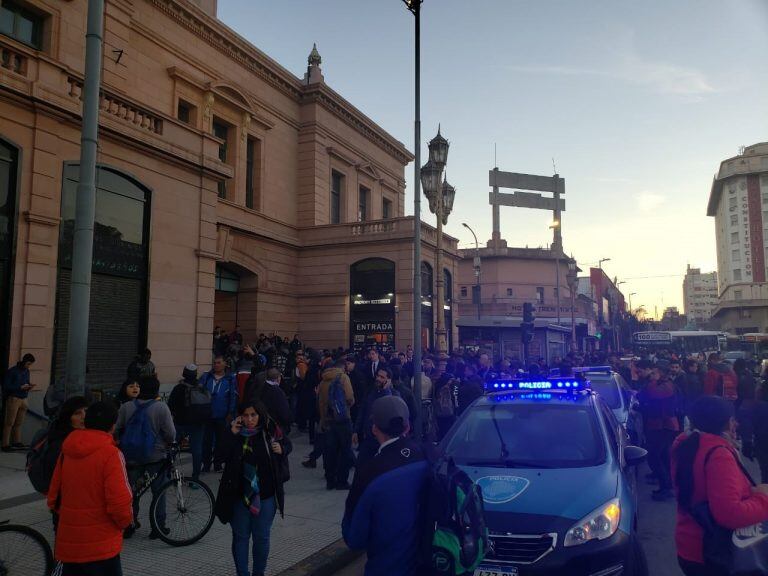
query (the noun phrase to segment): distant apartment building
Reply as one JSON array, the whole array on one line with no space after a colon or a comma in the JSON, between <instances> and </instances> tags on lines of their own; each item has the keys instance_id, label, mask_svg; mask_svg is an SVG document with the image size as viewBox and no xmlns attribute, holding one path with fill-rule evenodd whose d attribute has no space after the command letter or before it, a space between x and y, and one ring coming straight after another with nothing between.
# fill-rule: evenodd
<instances>
[{"instance_id":1,"label":"distant apartment building","mask_svg":"<svg viewBox=\"0 0 768 576\"><path fill-rule=\"evenodd\" d=\"M718 304L712 312L712 318L720 329L733 333L760 332L768 331L768 283L766 279L766 253L768 249L768 164L768 141L744 148L741 154L723 161L713 181L706 214L715 218L716 242L718 269Z\"/></svg>"},{"instance_id":2,"label":"distant apartment building","mask_svg":"<svg viewBox=\"0 0 768 576\"><path fill-rule=\"evenodd\" d=\"M712 314L718 303L718 293L717 272L702 273L700 268L692 268L688 265L683 284L684 312L689 323L701 328L711 321Z\"/></svg>"}]
</instances>

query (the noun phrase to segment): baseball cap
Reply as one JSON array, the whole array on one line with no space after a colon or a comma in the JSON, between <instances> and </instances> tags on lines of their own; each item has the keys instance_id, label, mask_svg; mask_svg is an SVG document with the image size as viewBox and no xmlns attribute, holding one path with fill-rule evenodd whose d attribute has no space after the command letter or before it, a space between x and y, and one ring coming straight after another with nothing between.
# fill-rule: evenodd
<instances>
[{"instance_id":1,"label":"baseball cap","mask_svg":"<svg viewBox=\"0 0 768 576\"><path fill-rule=\"evenodd\" d=\"M385 396L376 400L372 406L372 419L377 428L386 434L399 435L404 431L404 426L409 420L409 411L407 405L400 397L394 396Z\"/></svg>"}]
</instances>

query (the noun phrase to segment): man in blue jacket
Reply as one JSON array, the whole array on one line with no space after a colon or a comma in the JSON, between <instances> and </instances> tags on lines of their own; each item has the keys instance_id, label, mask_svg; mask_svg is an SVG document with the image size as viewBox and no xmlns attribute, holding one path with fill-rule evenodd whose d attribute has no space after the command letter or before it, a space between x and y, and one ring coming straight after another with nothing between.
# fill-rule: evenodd
<instances>
[{"instance_id":1,"label":"man in blue jacket","mask_svg":"<svg viewBox=\"0 0 768 576\"><path fill-rule=\"evenodd\" d=\"M203 443L202 466L202 473L209 473L212 459L214 471L221 471L224 457L222 453L222 439L227 432L232 419L236 416L238 400L237 384L235 376L227 370L226 361L222 355L215 355L212 370L201 377L200 384L211 393L211 418L205 425Z\"/></svg>"},{"instance_id":2,"label":"man in blue jacket","mask_svg":"<svg viewBox=\"0 0 768 576\"><path fill-rule=\"evenodd\" d=\"M356 475L346 503L342 528L344 540L350 548L364 550L367 554L365 576L412 576L418 573L420 537L422 533L429 465L420 446L404 436L409 432L409 414L407 406L400 397L389 395L376 400L372 407L372 431L379 444L378 452L371 460L364 464Z\"/></svg>"}]
</instances>

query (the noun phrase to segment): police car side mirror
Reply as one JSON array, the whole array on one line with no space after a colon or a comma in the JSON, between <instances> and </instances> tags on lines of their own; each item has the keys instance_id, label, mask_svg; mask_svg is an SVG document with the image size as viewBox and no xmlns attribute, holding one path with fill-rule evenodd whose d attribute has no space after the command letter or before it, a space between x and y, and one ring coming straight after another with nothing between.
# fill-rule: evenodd
<instances>
[{"instance_id":1,"label":"police car side mirror","mask_svg":"<svg viewBox=\"0 0 768 576\"><path fill-rule=\"evenodd\" d=\"M647 451L641 447L629 445L624 448L624 460L628 466L636 466L642 463L646 459L647 455Z\"/></svg>"}]
</instances>

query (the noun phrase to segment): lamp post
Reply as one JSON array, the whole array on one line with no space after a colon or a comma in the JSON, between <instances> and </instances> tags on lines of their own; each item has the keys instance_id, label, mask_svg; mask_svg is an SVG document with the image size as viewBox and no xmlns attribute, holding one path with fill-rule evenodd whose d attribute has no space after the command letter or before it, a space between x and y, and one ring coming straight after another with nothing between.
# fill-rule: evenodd
<instances>
[{"instance_id":1,"label":"lamp post","mask_svg":"<svg viewBox=\"0 0 768 576\"><path fill-rule=\"evenodd\" d=\"M418 441L422 438L421 411L421 358L422 354L421 339L421 234L420 201L421 197L420 184L421 156L420 152L421 140L420 105L420 11L423 0L403 0L406 7L414 16L415 30L414 55L415 88L414 99L414 219L413 284L413 392L416 399L415 405L416 413L414 419L414 438Z\"/></svg>"},{"instance_id":2,"label":"lamp post","mask_svg":"<svg viewBox=\"0 0 768 576\"><path fill-rule=\"evenodd\" d=\"M599 260L598 265L599 269L602 270L602 263L608 261L612 260L611 259L610 257L606 258L603 258Z\"/></svg>"},{"instance_id":3,"label":"lamp post","mask_svg":"<svg viewBox=\"0 0 768 576\"><path fill-rule=\"evenodd\" d=\"M438 127L438 133L429 143L429 161L421 168L421 183L429 203L430 211L436 215L437 224L436 228L437 232L435 264L437 278L436 282L437 300L437 322L436 331L437 349L442 369L447 358L447 342L445 322L444 297L444 279L442 247L443 243L443 225L447 224L448 217L451 213L456 190L442 176L447 160L449 143L441 134Z\"/></svg>"},{"instance_id":4,"label":"lamp post","mask_svg":"<svg viewBox=\"0 0 768 576\"><path fill-rule=\"evenodd\" d=\"M571 301L571 343L575 350L576 347L575 318L575 294L578 280L577 275L577 265L572 256L568 263L567 283L569 288Z\"/></svg>"},{"instance_id":5,"label":"lamp post","mask_svg":"<svg viewBox=\"0 0 768 576\"><path fill-rule=\"evenodd\" d=\"M480 285L481 263L478 240L476 235L472 228L466 223L461 224L470 231L474 237L476 250L475 251L475 255L473 263L475 278L475 292L473 296L476 300L477 316L477 320L479 321L481 317L481 292ZM478 331L480 328L478 325Z\"/></svg>"},{"instance_id":6,"label":"lamp post","mask_svg":"<svg viewBox=\"0 0 768 576\"><path fill-rule=\"evenodd\" d=\"M632 297L632 296L638 294L635 292L633 292L628 294L629 310L631 315L633 313L632 310L633 310L631 301Z\"/></svg>"},{"instance_id":7,"label":"lamp post","mask_svg":"<svg viewBox=\"0 0 768 576\"><path fill-rule=\"evenodd\" d=\"M552 250L555 254L556 282L555 293L556 297L557 321L558 327L561 323L560 296L560 252L562 248L561 245L562 240L559 234L560 226L561 224L559 220L555 220L550 224L549 228L554 230L554 234L555 240L552 245Z\"/></svg>"}]
</instances>

